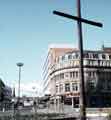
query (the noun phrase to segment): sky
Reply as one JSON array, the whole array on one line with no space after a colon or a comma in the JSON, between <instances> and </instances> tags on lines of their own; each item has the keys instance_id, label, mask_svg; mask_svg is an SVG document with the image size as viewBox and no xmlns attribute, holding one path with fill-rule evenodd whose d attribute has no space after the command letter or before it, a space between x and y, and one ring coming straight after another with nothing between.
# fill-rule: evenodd
<instances>
[{"instance_id":1,"label":"sky","mask_svg":"<svg viewBox=\"0 0 111 120\"><path fill-rule=\"evenodd\" d=\"M77 31L77 26L76 21L73 21L66 18L63 18L59 16L53 15L53 10L57 10L63 12L73 15L77 15L76 4L76 0L0 0L0 57L0 76L5 83L11 87L15 86L17 93L18 73L18 68L16 63L23 62L24 66L22 67L21 82L21 86L22 94L24 95L41 94L42 88L42 67L45 60L45 56L46 56L49 44L55 43L58 44L72 44L77 46L78 42ZM101 49L101 44L102 46L103 42L106 47L111 47L111 22L110 24L111 18L110 14L111 8L111 0L81 0L82 6L82 17L103 23L103 28L99 28L92 26L83 24L83 31L84 49ZM37 87L34 89L32 88Z\"/></svg>"}]
</instances>

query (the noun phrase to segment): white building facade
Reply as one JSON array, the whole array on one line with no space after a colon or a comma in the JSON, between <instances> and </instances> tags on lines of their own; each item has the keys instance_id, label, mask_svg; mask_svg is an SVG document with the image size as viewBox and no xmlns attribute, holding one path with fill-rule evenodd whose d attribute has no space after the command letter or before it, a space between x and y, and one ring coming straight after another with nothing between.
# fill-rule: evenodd
<instances>
[{"instance_id":1,"label":"white building facade","mask_svg":"<svg viewBox=\"0 0 111 120\"><path fill-rule=\"evenodd\" d=\"M62 54L60 54L57 56L55 58L56 61L51 64L47 72L48 72L48 76L47 81L44 82L45 89L48 89L50 94L51 94L51 99L52 103L58 104L63 103L67 105L71 105L74 108L79 107L80 90L80 86L79 67L79 52L77 49L73 49L73 50L66 51ZM93 51L85 50L84 53L84 63L83 61L84 66L84 70L85 88L86 94L87 106L93 106L102 107L111 106L111 96L110 98L111 90L111 52L109 51L103 50Z\"/></svg>"}]
</instances>

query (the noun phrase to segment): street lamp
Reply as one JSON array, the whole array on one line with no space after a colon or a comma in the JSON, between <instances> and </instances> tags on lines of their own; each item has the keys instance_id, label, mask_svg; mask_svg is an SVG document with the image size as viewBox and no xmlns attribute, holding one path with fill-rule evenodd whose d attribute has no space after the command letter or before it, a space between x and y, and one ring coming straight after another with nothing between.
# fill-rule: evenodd
<instances>
[{"instance_id":1,"label":"street lamp","mask_svg":"<svg viewBox=\"0 0 111 120\"><path fill-rule=\"evenodd\" d=\"M37 91L35 86L32 87L33 91L34 89L35 96L35 100L33 95L33 104L35 115L35 119L37 119L37 107L38 103L37 96Z\"/></svg>"},{"instance_id":2,"label":"street lamp","mask_svg":"<svg viewBox=\"0 0 111 120\"><path fill-rule=\"evenodd\" d=\"M18 68L19 66L19 74L18 87L18 101L20 98L20 87L21 75L21 68L24 64L20 62L18 63L17 64Z\"/></svg>"}]
</instances>

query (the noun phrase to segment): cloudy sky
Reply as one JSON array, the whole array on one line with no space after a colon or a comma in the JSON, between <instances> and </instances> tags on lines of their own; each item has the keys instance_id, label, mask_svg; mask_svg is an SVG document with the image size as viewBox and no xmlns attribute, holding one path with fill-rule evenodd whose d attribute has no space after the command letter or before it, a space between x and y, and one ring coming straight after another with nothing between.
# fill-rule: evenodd
<instances>
[{"instance_id":1,"label":"cloudy sky","mask_svg":"<svg viewBox=\"0 0 111 120\"><path fill-rule=\"evenodd\" d=\"M37 96L42 96L43 95L42 90L42 86L41 81L35 81L31 80L31 82L23 83L22 81L21 86L21 95L28 96L36 97ZM16 96L18 94L18 90L17 92L18 88L18 84L16 82L13 87L17 88L16 89Z\"/></svg>"},{"instance_id":2,"label":"cloudy sky","mask_svg":"<svg viewBox=\"0 0 111 120\"><path fill-rule=\"evenodd\" d=\"M11 86L15 86L17 92L18 74L18 69L16 65L17 62L22 62L25 64L22 68L22 76L21 81L22 93L28 95L33 93L33 87L36 86L37 90L41 93L42 84L41 86L42 78L42 68L43 62L45 58L49 44L54 43L66 43L74 45L77 45L77 28L76 23L71 20L57 16L53 15L52 12L53 10L57 10L75 15L76 15L76 0L0 0L0 57L0 76L6 84ZM82 0L82 16L89 19L102 22L104 25L103 29L85 25L83 25L84 31L83 30L84 40L84 49L99 49L103 43L107 46L111 46L111 18L109 13L111 10L111 0L97 0Z\"/></svg>"}]
</instances>

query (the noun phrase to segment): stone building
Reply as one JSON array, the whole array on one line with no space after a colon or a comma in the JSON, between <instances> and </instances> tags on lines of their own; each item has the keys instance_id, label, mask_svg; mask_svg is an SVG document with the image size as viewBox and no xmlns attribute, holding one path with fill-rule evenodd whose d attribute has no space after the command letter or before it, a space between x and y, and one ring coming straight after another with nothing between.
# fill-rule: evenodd
<instances>
[{"instance_id":1,"label":"stone building","mask_svg":"<svg viewBox=\"0 0 111 120\"><path fill-rule=\"evenodd\" d=\"M61 104L59 103L65 103L63 104L69 105L75 108L78 107L79 107L80 89L80 85L79 68L79 52L77 49L71 48L72 49L67 48L67 50L62 48L56 48L56 51L53 47L53 49L51 49L48 55L50 58L51 59L47 58L47 61L54 61L52 62L48 62L50 63L48 69L45 69L47 79L44 80L44 91L47 90L48 90L51 95L51 102L56 104L57 105ZM97 51L91 50L84 50L84 59L83 63L84 67L84 72L85 86L87 105L89 107L107 107L111 106L111 48L108 48L108 49L104 47L102 50L95 50ZM59 52L57 53L57 55L55 51Z\"/></svg>"}]
</instances>

